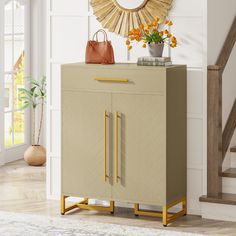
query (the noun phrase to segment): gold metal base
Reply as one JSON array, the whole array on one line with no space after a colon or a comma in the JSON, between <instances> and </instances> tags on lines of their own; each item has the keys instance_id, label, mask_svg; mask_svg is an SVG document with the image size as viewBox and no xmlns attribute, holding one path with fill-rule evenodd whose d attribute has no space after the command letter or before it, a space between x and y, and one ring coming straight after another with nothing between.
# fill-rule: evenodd
<instances>
[{"instance_id":1,"label":"gold metal base","mask_svg":"<svg viewBox=\"0 0 236 236\"><path fill-rule=\"evenodd\" d=\"M63 215L67 212L77 208L82 209L89 210L106 211L112 213L114 213L114 201L110 201L110 206L108 207L101 206L95 205L89 205L88 202L89 199L87 198L83 198L85 199L80 202L76 203L70 206L66 207L66 198L70 197L68 196L61 196L61 214Z\"/></svg>"},{"instance_id":2,"label":"gold metal base","mask_svg":"<svg viewBox=\"0 0 236 236\"><path fill-rule=\"evenodd\" d=\"M178 218L187 214L187 201L185 196L184 198L183 198L168 205L164 206L162 212L146 211L140 210L139 207L139 203L135 204L134 209L134 213L137 217L138 215L142 216L161 217L163 221L163 226L167 226L168 224L172 222ZM179 203L182 203L182 210L176 213L168 213L168 210Z\"/></svg>"}]
</instances>

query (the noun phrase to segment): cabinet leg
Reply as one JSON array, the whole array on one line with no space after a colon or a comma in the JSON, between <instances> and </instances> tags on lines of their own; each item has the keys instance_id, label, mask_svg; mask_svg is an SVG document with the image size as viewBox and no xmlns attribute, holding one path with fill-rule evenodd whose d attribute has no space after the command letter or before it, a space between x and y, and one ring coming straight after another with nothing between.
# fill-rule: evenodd
<instances>
[{"instance_id":1,"label":"cabinet leg","mask_svg":"<svg viewBox=\"0 0 236 236\"><path fill-rule=\"evenodd\" d=\"M64 215L65 213L65 196L62 195L61 198L61 215Z\"/></svg>"},{"instance_id":2,"label":"cabinet leg","mask_svg":"<svg viewBox=\"0 0 236 236\"><path fill-rule=\"evenodd\" d=\"M186 197L183 197L183 198L173 202L168 205L163 206L162 211L162 212L149 211L141 210L138 203L134 204L134 212L135 216L140 216L138 215L147 216L156 217L160 217L162 218L162 222L164 227L168 226L168 224L174 221L180 217L186 215L187 213L187 202ZM168 210L179 203L183 204L182 205L182 210L176 213L168 213Z\"/></svg>"},{"instance_id":3,"label":"cabinet leg","mask_svg":"<svg viewBox=\"0 0 236 236\"><path fill-rule=\"evenodd\" d=\"M188 215L187 214L187 200L185 197L182 202L182 208L184 212L184 216Z\"/></svg>"},{"instance_id":4,"label":"cabinet leg","mask_svg":"<svg viewBox=\"0 0 236 236\"><path fill-rule=\"evenodd\" d=\"M180 217L185 216L187 213L187 201L185 196L184 198L180 199L182 200L176 201L168 205L163 207L163 226L165 226L166 227L167 225ZM182 205L182 210L176 213L172 213L168 214L168 210L179 203L183 204Z\"/></svg>"},{"instance_id":5,"label":"cabinet leg","mask_svg":"<svg viewBox=\"0 0 236 236\"><path fill-rule=\"evenodd\" d=\"M134 206L134 213L136 217L138 217L139 205L137 202Z\"/></svg>"},{"instance_id":6,"label":"cabinet leg","mask_svg":"<svg viewBox=\"0 0 236 236\"><path fill-rule=\"evenodd\" d=\"M114 214L114 211L115 205L114 201L110 201L110 213L113 214Z\"/></svg>"},{"instance_id":7,"label":"cabinet leg","mask_svg":"<svg viewBox=\"0 0 236 236\"><path fill-rule=\"evenodd\" d=\"M91 210L103 211L110 212L112 215L114 212L114 201L110 201L110 203L109 207L100 206L94 205L90 205L89 203L89 199L87 198L83 198L85 199L81 201L73 204L69 206L66 206L66 199L68 196L61 195L61 215L64 215L65 213L74 209L78 209Z\"/></svg>"},{"instance_id":8,"label":"cabinet leg","mask_svg":"<svg viewBox=\"0 0 236 236\"><path fill-rule=\"evenodd\" d=\"M168 217L167 206L164 206L162 212L163 210L162 215L162 222L164 227L168 226L167 225L167 222L168 218L167 220Z\"/></svg>"}]
</instances>

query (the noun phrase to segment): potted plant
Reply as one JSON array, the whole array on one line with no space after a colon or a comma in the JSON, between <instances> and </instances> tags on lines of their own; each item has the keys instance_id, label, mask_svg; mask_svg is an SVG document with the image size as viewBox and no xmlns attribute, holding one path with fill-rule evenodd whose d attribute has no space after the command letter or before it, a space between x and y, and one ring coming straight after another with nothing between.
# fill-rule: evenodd
<instances>
[{"instance_id":1,"label":"potted plant","mask_svg":"<svg viewBox=\"0 0 236 236\"><path fill-rule=\"evenodd\" d=\"M32 108L32 145L25 151L24 156L24 160L30 165L35 166L39 166L43 165L46 161L46 151L44 147L39 144L42 129L44 113L44 108L46 97L46 77L42 77L41 79L37 80L30 78L29 80L30 88L28 89L24 88L20 89L20 99L22 102L22 109ZM36 110L39 106L40 108L40 115L39 126L38 131L36 136L36 122L35 118Z\"/></svg>"},{"instance_id":2,"label":"potted plant","mask_svg":"<svg viewBox=\"0 0 236 236\"><path fill-rule=\"evenodd\" d=\"M150 24L144 26L142 23L139 27L140 28L135 28L129 32L129 39L126 40L126 44L129 50L133 49L132 48L132 41L143 42L142 48L146 48L148 44L148 46L149 52L151 56L156 57L162 57L164 46L165 43L170 45L174 49L177 45L177 41L176 37L171 34L167 28L171 27L173 24L173 22L169 20L165 20L164 24L164 28L163 25L159 24L160 19L157 17L155 17L155 21Z\"/></svg>"}]
</instances>

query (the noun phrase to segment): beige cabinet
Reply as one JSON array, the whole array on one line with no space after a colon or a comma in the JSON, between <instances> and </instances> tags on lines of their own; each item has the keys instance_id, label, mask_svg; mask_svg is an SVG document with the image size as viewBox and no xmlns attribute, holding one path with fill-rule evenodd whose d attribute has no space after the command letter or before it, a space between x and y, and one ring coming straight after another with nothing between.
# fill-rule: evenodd
<instances>
[{"instance_id":1,"label":"beige cabinet","mask_svg":"<svg viewBox=\"0 0 236 236\"><path fill-rule=\"evenodd\" d=\"M130 202L134 202L147 203L155 205L161 204L159 205L165 204L164 198L164 194L159 194L165 192L165 172L163 171L165 168L165 152L164 148L159 148L165 146L164 125L165 123L163 99L163 95L118 94L112 94L112 111L115 116L115 135L114 158L115 162L114 167L115 172L114 185L112 189L112 193L113 199L118 200L123 199Z\"/></svg>"},{"instance_id":2,"label":"beige cabinet","mask_svg":"<svg viewBox=\"0 0 236 236\"><path fill-rule=\"evenodd\" d=\"M111 95L107 93L74 91L73 92L67 91L63 91L62 110L62 151L63 155L62 162L62 190L66 195L75 196L88 196L92 198L111 199L111 183L104 181L104 129L103 125L104 121L104 112L111 109L110 99L111 101Z\"/></svg>"},{"instance_id":3,"label":"beige cabinet","mask_svg":"<svg viewBox=\"0 0 236 236\"><path fill-rule=\"evenodd\" d=\"M110 211L114 211L114 201L123 201L135 204L135 215L150 214L139 209L139 204L159 205L164 207L163 212L177 203L183 202L183 208L179 215L186 215L186 78L186 66L158 67L140 67L134 64L100 65L70 64L62 66L62 191L63 201L62 213L77 207L88 209L94 209L88 203L87 199L111 200ZM84 197L84 202L65 209L65 196L73 196ZM167 224L170 220L168 214L163 214L163 223ZM160 216L156 213L151 214L155 216Z\"/></svg>"}]
</instances>

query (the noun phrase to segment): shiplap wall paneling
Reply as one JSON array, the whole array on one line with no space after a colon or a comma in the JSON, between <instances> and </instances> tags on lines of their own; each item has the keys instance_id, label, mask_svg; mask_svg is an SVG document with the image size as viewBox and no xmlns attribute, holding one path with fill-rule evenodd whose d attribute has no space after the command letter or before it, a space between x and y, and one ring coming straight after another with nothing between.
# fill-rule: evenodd
<instances>
[{"instance_id":1,"label":"shiplap wall paneling","mask_svg":"<svg viewBox=\"0 0 236 236\"><path fill-rule=\"evenodd\" d=\"M49 91L47 105L47 194L48 198L57 199L60 195L60 132L60 84L60 65L64 63L71 63L85 60L84 59L84 49L89 36L88 15L89 8L87 0L83 1L72 0L68 1L62 0L59 1L55 0L47 0L47 29L48 34L47 45L48 91Z\"/></svg>"}]
</instances>

